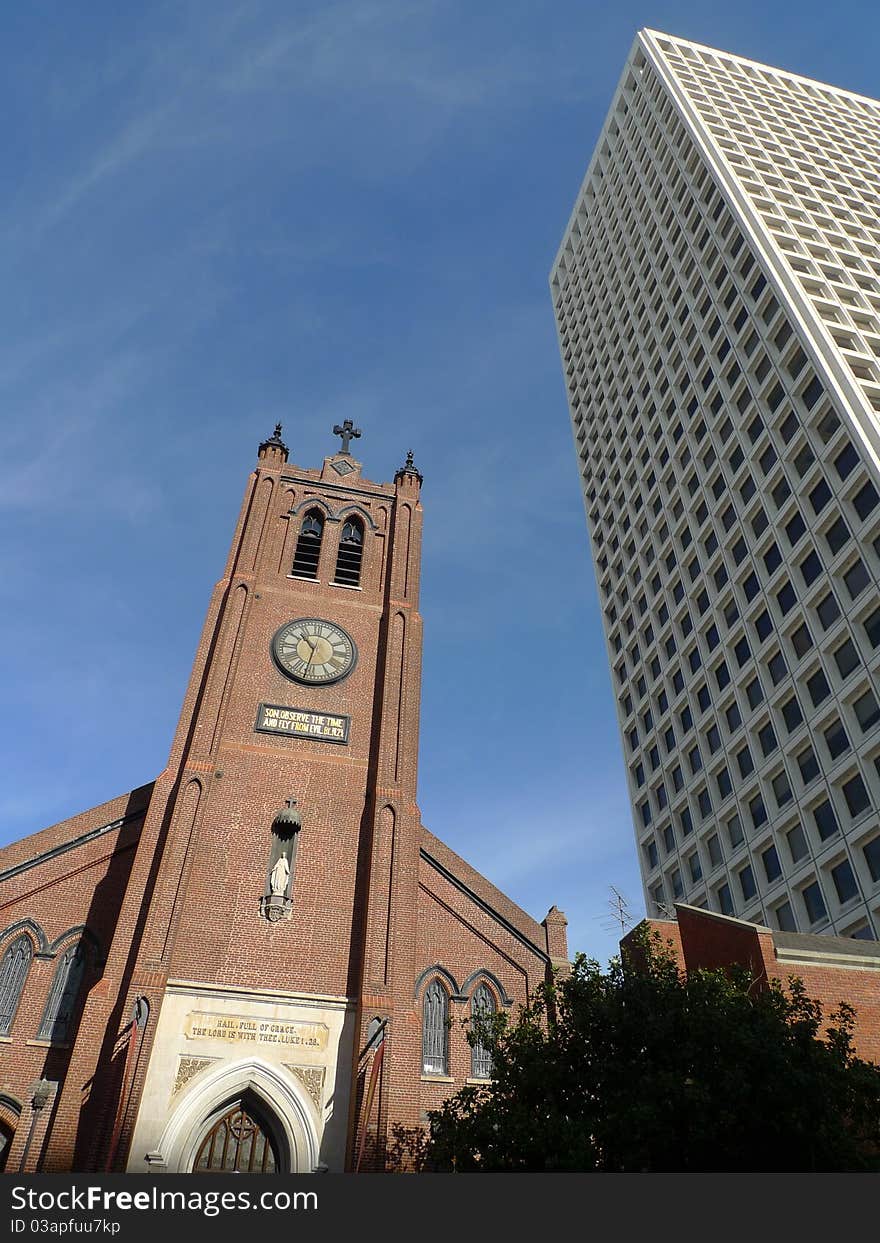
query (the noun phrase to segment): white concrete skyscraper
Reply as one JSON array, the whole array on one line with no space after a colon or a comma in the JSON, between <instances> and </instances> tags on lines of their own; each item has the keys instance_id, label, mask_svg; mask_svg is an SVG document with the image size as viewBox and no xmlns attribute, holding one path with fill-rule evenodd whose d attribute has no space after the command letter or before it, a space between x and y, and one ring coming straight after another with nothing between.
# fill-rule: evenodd
<instances>
[{"instance_id":1,"label":"white concrete skyscraper","mask_svg":"<svg viewBox=\"0 0 880 1243\"><path fill-rule=\"evenodd\" d=\"M880 102L653 31L636 37L550 276L649 914L678 899L782 929L871 938L880 936L880 151Z\"/></svg>"}]
</instances>

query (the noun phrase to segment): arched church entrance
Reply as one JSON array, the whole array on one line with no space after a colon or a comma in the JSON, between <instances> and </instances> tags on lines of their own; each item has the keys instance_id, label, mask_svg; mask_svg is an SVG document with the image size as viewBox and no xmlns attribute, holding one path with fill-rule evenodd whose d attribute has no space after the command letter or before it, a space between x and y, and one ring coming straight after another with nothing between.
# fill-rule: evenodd
<instances>
[{"instance_id":1,"label":"arched church entrance","mask_svg":"<svg viewBox=\"0 0 880 1243\"><path fill-rule=\"evenodd\" d=\"M0 1172L5 1170L7 1161L15 1132L15 1127L5 1120L0 1118Z\"/></svg>"},{"instance_id":2,"label":"arched church entrance","mask_svg":"<svg viewBox=\"0 0 880 1243\"><path fill-rule=\"evenodd\" d=\"M0 1173L6 1169L15 1134L18 1126L21 1113L21 1106L18 1100L5 1092L0 1092Z\"/></svg>"},{"instance_id":3,"label":"arched church entrance","mask_svg":"<svg viewBox=\"0 0 880 1243\"><path fill-rule=\"evenodd\" d=\"M196 1153L192 1168L192 1173L278 1173L281 1167L279 1137L266 1112L251 1095L247 1093L219 1111L214 1120L209 1121Z\"/></svg>"},{"instance_id":4,"label":"arched church entrance","mask_svg":"<svg viewBox=\"0 0 880 1243\"><path fill-rule=\"evenodd\" d=\"M156 1150L149 1157L171 1173L306 1173L314 1171L319 1161L319 1118L301 1085L289 1071L256 1059L214 1068L198 1078L170 1116ZM141 1168L133 1162L129 1169Z\"/></svg>"}]
</instances>

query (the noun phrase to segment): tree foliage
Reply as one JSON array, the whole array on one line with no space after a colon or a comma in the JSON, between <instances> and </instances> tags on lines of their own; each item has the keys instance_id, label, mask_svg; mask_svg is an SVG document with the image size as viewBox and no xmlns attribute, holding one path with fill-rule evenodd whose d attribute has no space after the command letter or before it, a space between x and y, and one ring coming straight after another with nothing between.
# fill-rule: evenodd
<instances>
[{"instance_id":1,"label":"tree foliage","mask_svg":"<svg viewBox=\"0 0 880 1243\"><path fill-rule=\"evenodd\" d=\"M606 974L595 961L579 956L570 977L542 990L513 1022L502 1014L476 1021L468 1036L492 1051L494 1082L465 1088L429 1115L430 1134L425 1159L429 1168L465 1171L828 1171L880 1169L880 1067L857 1058L852 1047L854 1010L845 1004L824 1019L820 1003L808 997L800 980L759 985L743 970L698 971L684 978L658 936L645 934L639 943L639 968L613 959Z\"/></svg>"}]
</instances>

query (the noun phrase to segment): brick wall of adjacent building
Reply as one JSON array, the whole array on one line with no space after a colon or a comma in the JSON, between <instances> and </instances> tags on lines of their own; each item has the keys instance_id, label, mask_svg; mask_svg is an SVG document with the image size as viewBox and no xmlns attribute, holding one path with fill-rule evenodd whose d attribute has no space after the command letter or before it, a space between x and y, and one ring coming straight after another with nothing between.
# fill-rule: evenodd
<instances>
[{"instance_id":1,"label":"brick wall of adjacent building","mask_svg":"<svg viewBox=\"0 0 880 1243\"><path fill-rule=\"evenodd\" d=\"M880 952L876 943L848 938L777 932L765 927L690 906L676 905L676 920L648 919L643 923L670 946L683 972L742 965L759 981L778 980L785 984L792 976L802 980L808 995L821 1003L826 1021L842 1002L855 1008L854 1045L859 1057L880 1063ZM632 933L620 943L623 950L632 949Z\"/></svg>"}]
</instances>

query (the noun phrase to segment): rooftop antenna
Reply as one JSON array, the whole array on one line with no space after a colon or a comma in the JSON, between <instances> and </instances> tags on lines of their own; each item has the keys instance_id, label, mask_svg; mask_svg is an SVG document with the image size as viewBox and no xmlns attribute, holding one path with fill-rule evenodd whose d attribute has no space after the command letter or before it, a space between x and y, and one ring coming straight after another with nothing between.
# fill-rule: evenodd
<instances>
[{"instance_id":1,"label":"rooftop antenna","mask_svg":"<svg viewBox=\"0 0 880 1243\"><path fill-rule=\"evenodd\" d=\"M633 926L633 919L630 913L628 901L624 895L612 885L610 889L610 896L608 900L609 913L604 917L603 928L609 931L615 931L619 929L621 937L625 934L626 930Z\"/></svg>"}]
</instances>

